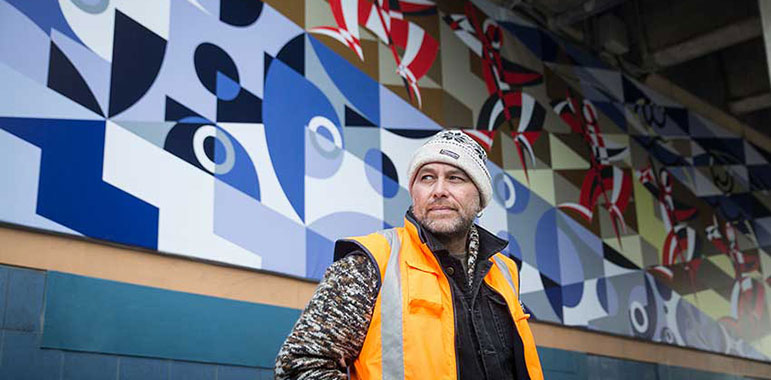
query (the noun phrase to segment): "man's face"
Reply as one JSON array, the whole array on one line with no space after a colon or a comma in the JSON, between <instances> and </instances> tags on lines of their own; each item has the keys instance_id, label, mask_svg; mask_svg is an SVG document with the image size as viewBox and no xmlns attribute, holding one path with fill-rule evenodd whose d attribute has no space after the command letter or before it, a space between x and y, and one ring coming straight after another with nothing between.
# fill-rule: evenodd
<instances>
[{"instance_id":1,"label":"man's face","mask_svg":"<svg viewBox=\"0 0 771 380\"><path fill-rule=\"evenodd\" d=\"M480 209L480 196L478 190L473 182L465 172L454 166L442 163L429 163L420 168L412 185L411 193L413 205L413 212L417 220L431 232L435 234L449 236L467 233L477 213Z\"/></svg>"}]
</instances>

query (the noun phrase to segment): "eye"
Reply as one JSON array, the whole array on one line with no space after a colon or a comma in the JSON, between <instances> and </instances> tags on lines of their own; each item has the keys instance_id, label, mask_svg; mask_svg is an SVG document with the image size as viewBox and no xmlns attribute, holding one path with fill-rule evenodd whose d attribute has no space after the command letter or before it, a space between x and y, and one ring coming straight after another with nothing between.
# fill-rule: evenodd
<instances>
[{"instance_id":1,"label":"eye","mask_svg":"<svg viewBox=\"0 0 771 380\"><path fill-rule=\"evenodd\" d=\"M461 176L456 175L452 175L448 178L452 181L455 182L465 182L466 180L467 179Z\"/></svg>"},{"instance_id":2,"label":"eye","mask_svg":"<svg viewBox=\"0 0 771 380\"><path fill-rule=\"evenodd\" d=\"M420 178L421 181L430 181L434 179L434 176L430 174L423 174Z\"/></svg>"}]
</instances>

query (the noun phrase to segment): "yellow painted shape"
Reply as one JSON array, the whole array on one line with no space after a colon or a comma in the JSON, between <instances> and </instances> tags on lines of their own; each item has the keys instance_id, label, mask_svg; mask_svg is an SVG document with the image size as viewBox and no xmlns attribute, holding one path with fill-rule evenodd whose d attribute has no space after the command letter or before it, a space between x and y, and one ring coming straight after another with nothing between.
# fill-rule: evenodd
<instances>
[{"instance_id":1,"label":"yellow painted shape","mask_svg":"<svg viewBox=\"0 0 771 380\"><path fill-rule=\"evenodd\" d=\"M565 144L557 137L551 134L549 134L551 153L551 162L553 170L576 169L589 169L591 164Z\"/></svg>"},{"instance_id":2,"label":"yellow painted shape","mask_svg":"<svg viewBox=\"0 0 771 380\"><path fill-rule=\"evenodd\" d=\"M728 256L723 254L712 256L707 259L713 263L730 277L734 277L734 268L732 262Z\"/></svg>"},{"instance_id":3,"label":"yellow painted shape","mask_svg":"<svg viewBox=\"0 0 771 380\"><path fill-rule=\"evenodd\" d=\"M605 243L619 252L625 257L640 267L644 267L642 248L642 244L639 235L629 235L627 236L621 236L621 243L623 247L619 246L619 240L615 237L602 239Z\"/></svg>"},{"instance_id":4,"label":"yellow painted shape","mask_svg":"<svg viewBox=\"0 0 771 380\"><path fill-rule=\"evenodd\" d=\"M683 298L699 308L703 312L716 321L723 317L730 315L731 311L731 306L730 302L719 295L718 293L711 289L707 289L703 291L683 296Z\"/></svg>"},{"instance_id":5,"label":"yellow painted shape","mask_svg":"<svg viewBox=\"0 0 771 380\"><path fill-rule=\"evenodd\" d=\"M752 346L760 352L768 357L771 357L771 334L770 334L752 343Z\"/></svg>"},{"instance_id":6,"label":"yellow painted shape","mask_svg":"<svg viewBox=\"0 0 771 380\"><path fill-rule=\"evenodd\" d=\"M635 205L638 224L638 234L650 244L656 248L657 252L661 252L667 233L663 222L655 215L655 210L659 208L658 200L635 178L633 182ZM659 263L661 258L659 256Z\"/></svg>"},{"instance_id":7,"label":"yellow painted shape","mask_svg":"<svg viewBox=\"0 0 771 380\"><path fill-rule=\"evenodd\" d=\"M553 206L556 206L555 202L554 179L552 170L548 169L528 169L529 184L525 176L524 170L506 170L506 173L510 175L533 192Z\"/></svg>"}]
</instances>

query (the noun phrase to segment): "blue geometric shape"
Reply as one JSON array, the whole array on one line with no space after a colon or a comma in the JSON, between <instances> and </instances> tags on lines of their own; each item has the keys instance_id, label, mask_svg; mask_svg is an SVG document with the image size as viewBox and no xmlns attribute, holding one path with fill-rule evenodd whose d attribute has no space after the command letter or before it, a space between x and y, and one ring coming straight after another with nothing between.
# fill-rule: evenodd
<instances>
[{"instance_id":1,"label":"blue geometric shape","mask_svg":"<svg viewBox=\"0 0 771 380\"><path fill-rule=\"evenodd\" d=\"M216 95L218 99L225 100L229 101L235 99L241 89L239 83L228 76L217 70L216 75Z\"/></svg>"},{"instance_id":2,"label":"blue geometric shape","mask_svg":"<svg viewBox=\"0 0 771 380\"><path fill-rule=\"evenodd\" d=\"M146 358L126 357L122 357L120 360L119 379L124 380L167 380L169 371L169 361L163 360Z\"/></svg>"},{"instance_id":3,"label":"blue geometric shape","mask_svg":"<svg viewBox=\"0 0 771 380\"><path fill-rule=\"evenodd\" d=\"M11 269L8 274L8 283L7 287L8 293L4 325L4 329L31 332L40 332L40 319L43 303L43 298L45 286L45 276L44 272L22 269Z\"/></svg>"},{"instance_id":4,"label":"blue geometric shape","mask_svg":"<svg viewBox=\"0 0 771 380\"><path fill-rule=\"evenodd\" d=\"M380 126L389 130L415 130L422 132L421 137L427 135L432 135L443 128L419 110L382 85L379 90L379 119L377 120L368 117L369 120ZM365 112L364 116L368 116Z\"/></svg>"},{"instance_id":5,"label":"blue geometric shape","mask_svg":"<svg viewBox=\"0 0 771 380\"><path fill-rule=\"evenodd\" d=\"M66 352L64 354L62 380L94 380L111 379L115 378L118 371L118 357L109 355L101 355L88 353Z\"/></svg>"},{"instance_id":6,"label":"blue geometric shape","mask_svg":"<svg viewBox=\"0 0 771 380\"><path fill-rule=\"evenodd\" d=\"M284 215L268 207L242 192L217 180L214 185L213 223L214 233L262 257L262 269L298 276L304 276L306 272L305 267L305 234L306 230L303 226ZM283 239L275 239L279 235Z\"/></svg>"},{"instance_id":7,"label":"blue geometric shape","mask_svg":"<svg viewBox=\"0 0 771 380\"><path fill-rule=\"evenodd\" d=\"M516 215L522 213L527 209L530 202L531 193L530 189L523 185L515 179L505 172L492 162L488 161L487 166L492 178L493 192L493 198L497 203L505 208L508 213Z\"/></svg>"},{"instance_id":8,"label":"blue geometric shape","mask_svg":"<svg viewBox=\"0 0 771 380\"><path fill-rule=\"evenodd\" d=\"M372 127L377 128L378 126L351 108L346 105L345 110L344 118L346 127Z\"/></svg>"},{"instance_id":9,"label":"blue geometric shape","mask_svg":"<svg viewBox=\"0 0 771 380\"><path fill-rule=\"evenodd\" d=\"M503 21L505 22L500 22L500 25L514 36L522 43L537 57L541 58L541 35L536 28L525 26L515 23Z\"/></svg>"},{"instance_id":10,"label":"blue geometric shape","mask_svg":"<svg viewBox=\"0 0 771 380\"><path fill-rule=\"evenodd\" d=\"M114 34L109 113L110 118L124 111L137 102L149 89L157 77L164 59L167 41L121 12L117 10L115 11Z\"/></svg>"},{"instance_id":11,"label":"blue geometric shape","mask_svg":"<svg viewBox=\"0 0 771 380\"><path fill-rule=\"evenodd\" d=\"M83 77L89 88L93 93L99 103L100 108L103 112L107 110L109 105L109 96L111 63L105 60L90 49L72 40L64 34L54 30L51 36L51 42L57 46Z\"/></svg>"},{"instance_id":12,"label":"blue geometric shape","mask_svg":"<svg viewBox=\"0 0 771 380\"><path fill-rule=\"evenodd\" d=\"M208 42L204 42L197 46L194 53L194 65L197 77L203 86L212 94L218 95L219 79L220 74L227 77L237 84L240 80L239 72L233 60L227 52L217 45Z\"/></svg>"},{"instance_id":13,"label":"blue geometric shape","mask_svg":"<svg viewBox=\"0 0 771 380\"><path fill-rule=\"evenodd\" d=\"M0 2L0 23L5 33L12 32L14 37L0 39L0 57L2 57L2 64L12 68L16 72L37 83L44 84L47 78L51 39L48 31L44 31L24 14L13 6L5 2ZM11 88L8 83L3 82L4 88ZM28 1L22 4L29 4Z\"/></svg>"},{"instance_id":14,"label":"blue geometric shape","mask_svg":"<svg viewBox=\"0 0 771 380\"><path fill-rule=\"evenodd\" d=\"M82 44L81 40L77 36L75 32L70 27L61 10L58 0L41 0L32 2L25 0L5 0L27 16L31 20L40 27L40 29L50 36L52 29L55 29L76 41Z\"/></svg>"},{"instance_id":15,"label":"blue geometric shape","mask_svg":"<svg viewBox=\"0 0 771 380\"><path fill-rule=\"evenodd\" d=\"M508 245L500 252L514 260L515 260L520 268L521 270L522 251L515 237L511 235L508 231L499 231L496 235L498 237L508 241Z\"/></svg>"},{"instance_id":16,"label":"blue geometric shape","mask_svg":"<svg viewBox=\"0 0 771 380\"><path fill-rule=\"evenodd\" d=\"M241 87L232 100L221 99L217 98L217 121L221 122L258 123L262 123L262 100L247 90Z\"/></svg>"},{"instance_id":17,"label":"blue geometric shape","mask_svg":"<svg viewBox=\"0 0 771 380\"><path fill-rule=\"evenodd\" d=\"M90 237L153 249L157 249L158 233L158 208L107 183L102 180L105 133L105 121L99 121L0 118L0 128L5 130L41 148L42 154L37 210L38 214Z\"/></svg>"},{"instance_id":18,"label":"blue geometric shape","mask_svg":"<svg viewBox=\"0 0 771 380\"><path fill-rule=\"evenodd\" d=\"M210 364L197 363L177 361L173 361L170 363L169 380L216 380L216 365Z\"/></svg>"},{"instance_id":19,"label":"blue geometric shape","mask_svg":"<svg viewBox=\"0 0 771 380\"><path fill-rule=\"evenodd\" d=\"M597 109L601 111L612 120L614 124L622 130L627 132L626 117L624 111L624 106L625 105L613 102L593 101L592 104L594 104Z\"/></svg>"},{"instance_id":20,"label":"blue geometric shape","mask_svg":"<svg viewBox=\"0 0 771 380\"><path fill-rule=\"evenodd\" d=\"M560 322L563 320L563 296L562 287L558 284L547 277L541 272L541 280L544 287L544 293L546 294L548 301Z\"/></svg>"},{"instance_id":21,"label":"blue geometric shape","mask_svg":"<svg viewBox=\"0 0 771 380\"><path fill-rule=\"evenodd\" d=\"M334 52L312 36L308 36L314 51L322 64L325 70L334 83L349 102L362 112L365 117L376 124L380 124L380 112L379 89L380 84L355 67L341 56Z\"/></svg>"},{"instance_id":22,"label":"blue geometric shape","mask_svg":"<svg viewBox=\"0 0 771 380\"><path fill-rule=\"evenodd\" d=\"M56 44L51 43L51 47L49 63L48 87L57 92L65 96L101 116L105 115L104 114L94 94L78 70L59 48Z\"/></svg>"},{"instance_id":23,"label":"blue geometric shape","mask_svg":"<svg viewBox=\"0 0 771 380\"><path fill-rule=\"evenodd\" d=\"M2 363L0 363L0 379L61 379L62 352L54 350L40 350L41 335L37 333L24 332L5 330L2 335Z\"/></svg>"},{"instance_id":24,"label":"blue geometric shape","mask_svg":"<svg viewBox=\"0 0 771 380\"><path fill-rule=\"evenodd\" d=\"M332 262L334 246L334 242L317 233L310 228L306 230L306 277L315 280L320 280L323 276L326 269Z\"/></svg>"},{"instance_id":25,"label":"blue geometric shape","mask_svg":"<svg viewBox=\"0 0 771 380\"><path fill-rule=\"evenodd\" d=\"M180 122L171 129L166 137L163 148L167 151L182 159L203 171L214 176L259 201L260 197L259 179L254 165L244 147L230 133L210 123L201 124ZM229 159L234 160L229 170L222 172L217 171L225 169L215 169L214 174L209 170L204 162L200 161L196 153L196 149L201 147L196 146L197 141L195 136L203 128L216 128L216 136L207 136L203 141L203 151L211 154L206 157L215 163L222 163ZM222 141L227 141L229 147L232 147L232 151L226 148Z\"/></svg>"},{"instance_id":26,"label":"blue geometric shape","mask_svg":"<svg viewBox=\"0 0 771 380\"><path fill-rule=\"evenodd\" d=\"M299 310L191 294L54 272L49 272L46 294L45 325L42 347L163 358L237 365L271 367L277 352L299 315ZM172 374L176 364L172 363Z\"/></svg>"},{"instance_id":27,"label":"blue geometric shape","mask_svg":"<svg viewBox=\"0 0 771 380\"><path fill-rule=\"evenodd\" d=\"M220 0L219 17L220 21L233 26L240 27L248 26L254 23L261 15L264 3L257 1L226 0Z\"/></svg>"},{"instance_id":28,"label":"blue geometric shape","mask_svg":"<svg viewBox=\"0 0 771 380\"><path fill-rule=\"evenodd\" d=\"M584 294L584 282L578 282L562 286L562 301L564 307L573 307L577 306L580 302Z\"/></svg>"},{"instance_id":29,"label":"blue geometric shape","mask_svg":"<svg viewBox=\"0 0 771 380\"><path fill-rule=\"evenodd\" d=\"M398 177L392 179L392 176L396 176L396 170L393 163L383 152L378 149L370 149L365 154L364 160L365 164L365 174L370 184L378 193L387 198L392 198L397 195L399 190Z\"/></svg>"},{"instance_id":30,"label":"blue geometric shape","mask_svg":"<svg viewBox=\"0 0 771 380\"><path fill-rule=\"evenodd\" d=\"M265 81L263 115L270 156L278 179L291 205L301 219L305 219L305 159L304 155L305 145L305 129L311 119L318 116L328 119L338 129L339 135L343 136L342 128L334 108L324 94L315 86L283 62L277 59L266 58L267 72Z\"/></svg>"},{"instance_id":31,"label":"blue geometric shape","mask_svg":"<svg viewBox=\"0 0 771 380\"><path fill-rule=\"evenodd\" d=\"M540 273L561 284L560 256L558 242L557 217L557 212L555 208L552 208L543 213L537 223L535 238L536 244L536 252L537 266Z\"/></svg>"},{"instance_id":32,"label":"blue geometric shape","mask_svg":"<svg viewBox=\"0 0 771 380\"><path fill-rule=\"evenodd\" d=\"M301 34L286 43L281 49L276 56L276 58L282 61L291 67L301 75L305 76L305 38L306 34Z\"/></svg>"},{"instance_id":33,"label":"blue geometric shape","mask_svg":"<svg viewBox=\"0 0 771 380\"><path fill-rule=\"evenodd\" d=\"M597 296L600 303L604 311L609 313L607 289L608 283L605 278L598 278L597 281Z\"/></svg>"}]
</instances>

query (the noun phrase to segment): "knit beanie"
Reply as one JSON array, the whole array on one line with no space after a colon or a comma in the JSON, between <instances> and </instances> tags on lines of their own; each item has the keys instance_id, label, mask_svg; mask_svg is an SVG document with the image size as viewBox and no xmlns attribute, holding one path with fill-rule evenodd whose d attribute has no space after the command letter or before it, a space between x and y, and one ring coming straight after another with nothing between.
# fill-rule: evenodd
<instances>
[{"instance_id":1,"label":"knit beanie","mask_svg":"<svg viewBox=\"0 0 771 380\"><path fill-rule=\"evenodd\" d=\"M490 202L492 195L491 177L485 164L487 159L486 152L477 142L461 131L457 130L443 130L432 137L414 153L408 169L409 189L411 191L417 173L422 166L429 163L437 162L449 164L462 169L471 179L480 193L480 205L483 210Z\"/></svg>"}]
</instances>

